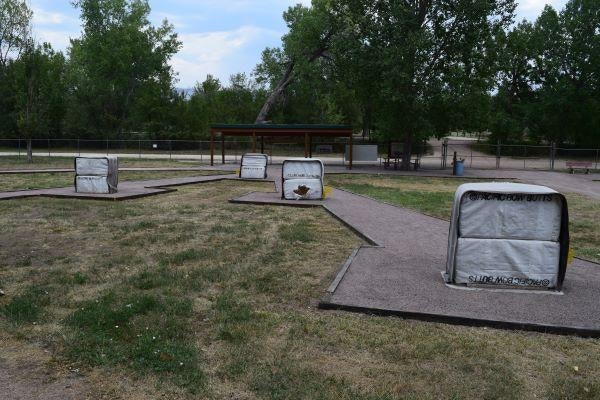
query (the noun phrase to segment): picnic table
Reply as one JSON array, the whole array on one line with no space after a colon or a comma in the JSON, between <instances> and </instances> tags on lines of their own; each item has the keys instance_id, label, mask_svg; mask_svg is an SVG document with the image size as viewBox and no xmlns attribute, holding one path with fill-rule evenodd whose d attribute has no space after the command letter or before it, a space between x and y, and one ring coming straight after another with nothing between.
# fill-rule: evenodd
<instances>
[{"instance_id":1,"label":"picnic table","mask_svg":"<svg viewBox=\"0 0 600 400\"><path fill-rule=\"evenodd\" d=\"M399 154L393 154L387 156L383 158L383 163L384 169L388 169L393 166L393 170L398 170L402 162L402 156ZM409 162L415 172L420 166L420 158L418 157Z\"/></svg>"},{"instance_id":2,"label":"picnic table","mask_svg":"<svg viewBox=\"0 0 600 400\"><path fill-rule=\"evenodd\" d=\"M589 172L592 167L592 162L578 161L567 161L565 166L569 169L571 174L574 174L576 169L580 169L585 170L585 174L589 174Z\"/></svg>"}]
</instances>

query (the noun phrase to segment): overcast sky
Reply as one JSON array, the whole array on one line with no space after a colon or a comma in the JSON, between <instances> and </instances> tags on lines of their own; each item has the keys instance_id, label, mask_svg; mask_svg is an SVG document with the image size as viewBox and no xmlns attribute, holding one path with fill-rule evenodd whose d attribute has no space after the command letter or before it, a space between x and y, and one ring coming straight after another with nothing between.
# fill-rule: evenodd
<instances>
[{"instance_id":1,"label":"overcast sky","mask_svg":"<svg viewBox=\"0 0 600 400\"><path fill-rule=\"evenodd\" d=\"M166 1L149 0L152 8L151 21L157 26L165 17L173 24L184 47L172 60L172 64L178 75L177 87L192 87L196 81L203 81L208 73L220 79L223 83L227 83L231 74L244 71L248 76L259 61L261 52L267 46L278 46L286 28L281 15L289 6L297 3L310 4L310 0L172 0ZM34 12L34 32L38 40L50 42L55 49L66 50L69 44L69 38L76 38L80 36L81 29L78 10L72 7L69 0L28 0ZM526 19L534 20L546 3L560 10L567 0L521 0L517 12L517 20Z\"/></svg>"}]
</instances>

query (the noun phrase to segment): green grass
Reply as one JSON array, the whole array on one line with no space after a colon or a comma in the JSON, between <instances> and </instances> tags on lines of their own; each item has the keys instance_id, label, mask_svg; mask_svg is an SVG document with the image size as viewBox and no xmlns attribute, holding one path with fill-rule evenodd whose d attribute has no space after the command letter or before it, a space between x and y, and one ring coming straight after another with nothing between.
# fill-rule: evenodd
<instances>
[{"instance_id":1,"label":"green grass","mask_svg":"<svg viewBox=\"0 0 600 400\"><path fill-rule=\"evenodd\" d=\"M28 322L34 322L39 320L43 315L44 308L50 304L50 295L46 287L30 286L25 289L22 293L15 296L7 303L2 308L2 313L6 318L7 320L17 324Z\"/></svg>"},{"instance_id":2,"label":"green grass","mask_svg":"<svg viewBox=\"0 0 600 400\"><path fill-rule=\"evenodd\" d=\"M600 397L600 340L458 326L314 309L335 272L361 240L323 210L230 204L226 200L252 190L272 191L271 184L224 182L179 187L177 192L124 202L87 202L65 199L33 198L0 202L0 226L4 227L0 245L0 286L7 294L0 298L0 340L18 349L37 348L41 353L50 352L52 371L78 370L89 386L88 398L329 399L512 399L562 398L593 399ZM10 358L9 346L0 347L0 358ZM421 190L430 183L414 182L413 190ZM435 184L438 189L455 183L449 180Z\"/></svg>"},{"instance_id":3,"label":"green grass","mask_svg":"<svg viewBox=\"0 0 600 400\"><path fill-rule=\"evenodd\" d=\"M371 197L392 204L404 207L429 215L448 220L450 219L455 190L459 185L469 181L462 179L434 178L403 177L384 175L351 175L337 175L328 177L328 184ZM582 195L566 193L569 209L571 246L575 251L576 256L600 263L600 230L598 221L600 221L600 202Z\"/></svg>"},{"instance_id":4,"label":"green grass","mask_svg":"<svg viewBox=\"0 0 600 400\"><path fill-rule=\"evenodd\" d=\"M73 169L74 165L73 157L41 157L37 156L33 158L33 163L28 163L25 156L21 154L21 157L15 156L0 156L0 170L31 169L47 169L55 168L67 169L65 168ZM171 167L178 168L198 166L200 162L186 161L181 161L165 159L146 159L122 158L119 158L119 168L148 167Z\"/></svg>"},{"instance_id":5,"label":"green grass","mask_svg":"<svg viewBox=\"0 0 600 400\"><path fill-rule=\"evenodd\" d=\"M94 300L78 303L79 309L66 318L65 325L73 328L65 343L66 355L73 360L84 365L97 366L120 366L129 368L140 374L149 372L159 374L162 379L168 379L194 393L204 390L205 377L200 364L198 351L193 343L189 320L193 315L191 299L170 295L149 294L127 290L122 293L109 292Z\"/></svg>"},{"instance_id":6,"label":"green grass","mask_svg":"<svg viewBox=\"0 0 600 400\"><path fill-rule=\"evenodd\" d=\"M73 172L58 172L54 173L42 173L6 174L0 175L0 192L5 191L25 190L49 188L73 186L73 182L74 176ZM168 178L182 177L200 175L208 175L222 173L218 171L120 171L119 176L119 182L138 180L144 180Z\"/></svg>"}]
</instances>

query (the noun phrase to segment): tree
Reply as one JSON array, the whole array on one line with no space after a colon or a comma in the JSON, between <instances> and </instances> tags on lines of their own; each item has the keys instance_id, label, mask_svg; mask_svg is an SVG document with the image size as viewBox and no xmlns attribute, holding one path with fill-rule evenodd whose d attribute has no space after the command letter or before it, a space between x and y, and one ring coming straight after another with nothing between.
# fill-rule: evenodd
<instances>
[{"instance_id":1,"label":"tree","mask_svg":"<svg viewBox=\"0 0 600 400\"><path fill-rule=\"evenodd\" d=\"M279 63L282 68L277 84L273 85L269 94L256 118L255 123L265 122L272 110L287 88L294 80L300 71L308 69L312 63L324 56L329 48L330 41L334 34L334 27L330 18L331 15L328 8L329 2L321 0L314 0L311 8L305 7L300 4L290 8L284 13L283 17L289 29L288 33L282 38L283 51L268 49L263 54L263 63L268 57L272 57L269 63L272 67L272 61ZM257 74L261 74L260 66Z\"/></svg>"},{"instance_id":2,"label":"tree","mask_svg":"<svg viewBox=\"0 0 600 400\"><path fill-rule=\"evenodd\" d=\"M0 69L4 69L11 55L15 52L17 57L26 45L30 35L32 12L28 7L25 1L13 0L0 0Z\"/></svg>"},{"instance_id":3,"label":"tree","mask_svg":"<svg viewBox=\"0 0 600 400\"><path fill-rule=\"evenodd\" d=\"M495 60L495 37L512 21L515 5L513 0L403 0L379 0L368 2L356 0L314 0L311 9L298 6L290 9L284 16L290 30L283 39L283 56L279 64L286 67L262 110L272 110L273 102L301 74L313 67L318 59L331 66L335 80L354 92L361 109L363 131L370 130L372 124L376 126L381 136L390 139L403 139L403 168L409 168L413 142L430 136L442 134L452 127L451 123L482 128L484 121L476 118L464 118L469 113L456 107L470 107L482 98L487 99L487 94L493 87ZM266 114L261 111L258 121Z\"/></svg>"},{"instance_id":4,"label":"tree","mask_svg":"<svg viewBox=\"0 0 600 400\"><path fill-rule=\"evenodd\" d=\"M375 70L375 75L372 81L378 130L389 139L403 138L403 168L408 169L414 141L441 134L451 127L447 122L460 113L456 111L457 106L473 103L465 99L478 97L490 90L493 84L494 60L494 37L511 22L515 6L513 0L462 0L449 2L444 0L425 0L403 1L383 0L368 2L353 0L335 0L332 4L333 13L344 28L336 41L334 60L346 59L346 63L354 63L354 80L367 82ZM375 61L366 62L367 68L362 72L360 67L366 60L375 57ZM348 60L348 48L354 50L349 53L357 58ZM361 87L369 88L364 82Z\"/></svg>"},{"instance_id":5,"label":"tree","mask_svg":"<svg viewBox=\"0 0 600 400\"><path fill-rule=\"evenodd\" d=\"M532 44L534 27L531 23L523 21L506 34L502 32L497 35L498 56L497 92L494 98L494 114L491 120L490 130L495 138L505 141L521 142L524 131L530 126L529 119L531 105L535 96L534 85L534 62L535 52Z\"/></svg>"},{"instance_id":6,"label":"tree","mask_svg":"<svg viewBox=\"0 0 600 400\"><path fill-rule=\"evenodd\" d=\"M27 140L27 162L32 163L32 138L36 135L40 137L47 136L58 136L62 128L62 122L65 111L64 97L65 93L64 79L65 67L65 61L62 53L55 53L48 43L36 46L31 39L26 45L19 59L13 63L15 84L14 88L15 108L16 120L21 136Z\"/></svg>"},{"instance_id":7,"label":"tree","mask_svg":"<svg viewBox=\"0 0 600 400\"><path fill-rule=\"evenodd\" d=\"M600 4L593 0L570 0L559 14L551 6L546 6L534 25L533 40L535 46L534 79L537 87L536 100L532 106L532 132L537 137L553 141L595 146L600 145L600 138L598 134L600 127Z\"/></svg>"},{"instance_id":8,"label":"tree","mask_svg":"<svg viewBox=\"0 0 600 400\"><path fill-rule=\"evenodd\" d=\"M18 58L25 46L29 37L32 14L25 1L13 0L0 0L0 132L5 132L11 135L18 129L16 125L15 114L15 92L14 69L11 64Z\"/></svg>"},{"instance_id":9,"label":"tree","mask_svg":"<svg viewBox=\"0 0 600 400\"><path fill-rule=\"evenodd\" d=\"M161 86L163 90L154 90L155 93L165 93L164 87L172 88L173 74L168 62L182 45L172 27L165 19L160 27L153 27L148 20L150 9L147 0L77 0L73 4L80 8L83 25L82 39L72 40L70 50L73 99L71 106L71 123L73 128L86 132L119 135L126 129L135 129L131 123L131 112L138 93L154 85ZM163 97L168 102L168 96Z\"/></svg>"}]
</instances>

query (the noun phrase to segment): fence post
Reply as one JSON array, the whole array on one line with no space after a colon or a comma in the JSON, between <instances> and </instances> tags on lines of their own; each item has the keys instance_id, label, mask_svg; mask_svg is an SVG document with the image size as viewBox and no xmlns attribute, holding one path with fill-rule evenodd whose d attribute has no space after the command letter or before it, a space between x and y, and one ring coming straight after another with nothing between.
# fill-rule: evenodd
<instances>
[{"instance_id":1,"label":"fence post","mask_svg":"<svg viewBox=\"0 0 600 400\"><path fill-rule=\"evenodd\" d=\"M141 139L138 139L138 158L141 159Z\"/></svg>"},{"instance_id":2,"label":"fence post","mask_svg":"<svg viewBox=\"0 0 600 400\"><path fill-rule=\"evenodd\" d=\"M202 141L200 140L198 140L198 146L200 157L200 158L201 163L203 159L202 150Z\"/></svg>"},{"instance_id":3,"label":"fence post","mask_svg":"<svg viewBox=\"0 0 600 400\"><path fill-rule=\"evenodd\" d=\"M20 160L21 152L21 140L19 136L18 143L18 157Z\"/></svg>"},{"instance_id":4,"label":"fence post","mask_svg":"<svg viewBox=\"0 0 600 400\"><path fill-rule=\"evenodd\" d=\"M442 169L445 169L447 165L447 160L448 144L448 140L449 139L445 138L442 143Z\"/></svg>"},{"instance_id":5,"label":"fence post","mask_svg":"<svg viewBox=\"0 0 600 400\"><path fill-rule=\"evenodd\" d=\"M80 143L80 138L77 139L77 144L78 156L81 156Z\"/></svg>"},{"instance_id":6,"label":"fence post","mask_svg":"<svg viewBox=\"0 0 600 400\"><path fill-rule=\"evenodd\" d=\"M172 158L172 142L170 138L169 140L169 159L171 162Z\"/></svg>"},{"instance_id":7,"label":"fence post","mask_svg":"<svg viewBox=\"0 0 600 400\"><path fill-rule=\"evenodd\" d=\"M108 157L109 153L109 140L107 137L106 142L106 147L107 151L106 152Z\"/></svg>"},{"instance_id":8,"label":"fence post","mask_svg":"<svg viewBox=\"0 0 600 400\"><path fill-rule=\"evenodd\" d=\"M50 158L51 155L50 150L50 139L47 140L48 144L48 157Z\"/></svg>"},{"instance_id":9,"label":"fence post","mask_svg":"<svg viewBox=\"0 0 600 400\"><path fill-rule=\"evenodd\" d=\"M598 149L597 148L596 152L595 169L598 169L599 157L600 150Z\"/></svg>"},{"instance_id":10,"label":"fence post","mask_svg":"<svg viewBox=\"0 0 600 400\"><path fill-rule=\"evenodd\" d=\"M473 150L471 146L470 149L470 164L469 168L472 168L473 156Z\"/></svg>"},{"instance_id":11,"label":"fence post","mask_svg":"<svg viewBox=\"0 0 600 400\"><path fill-rule=\"evenodd\" d=\"M556 144L553 140L551 143L550 150L550 169L553 170L554 170L555 162Z\"/></svg>"},{"instance_id":12,"label":"fence post","mask_svg":"<svg viewBox=\"0 0 600 400\"><path fill-rule=\"evenodd\" d=\"M496 158L496 169L500 169L500 165L501 149L501 141L499 140L497 141Z\"/></svg>"}]
</instances>

